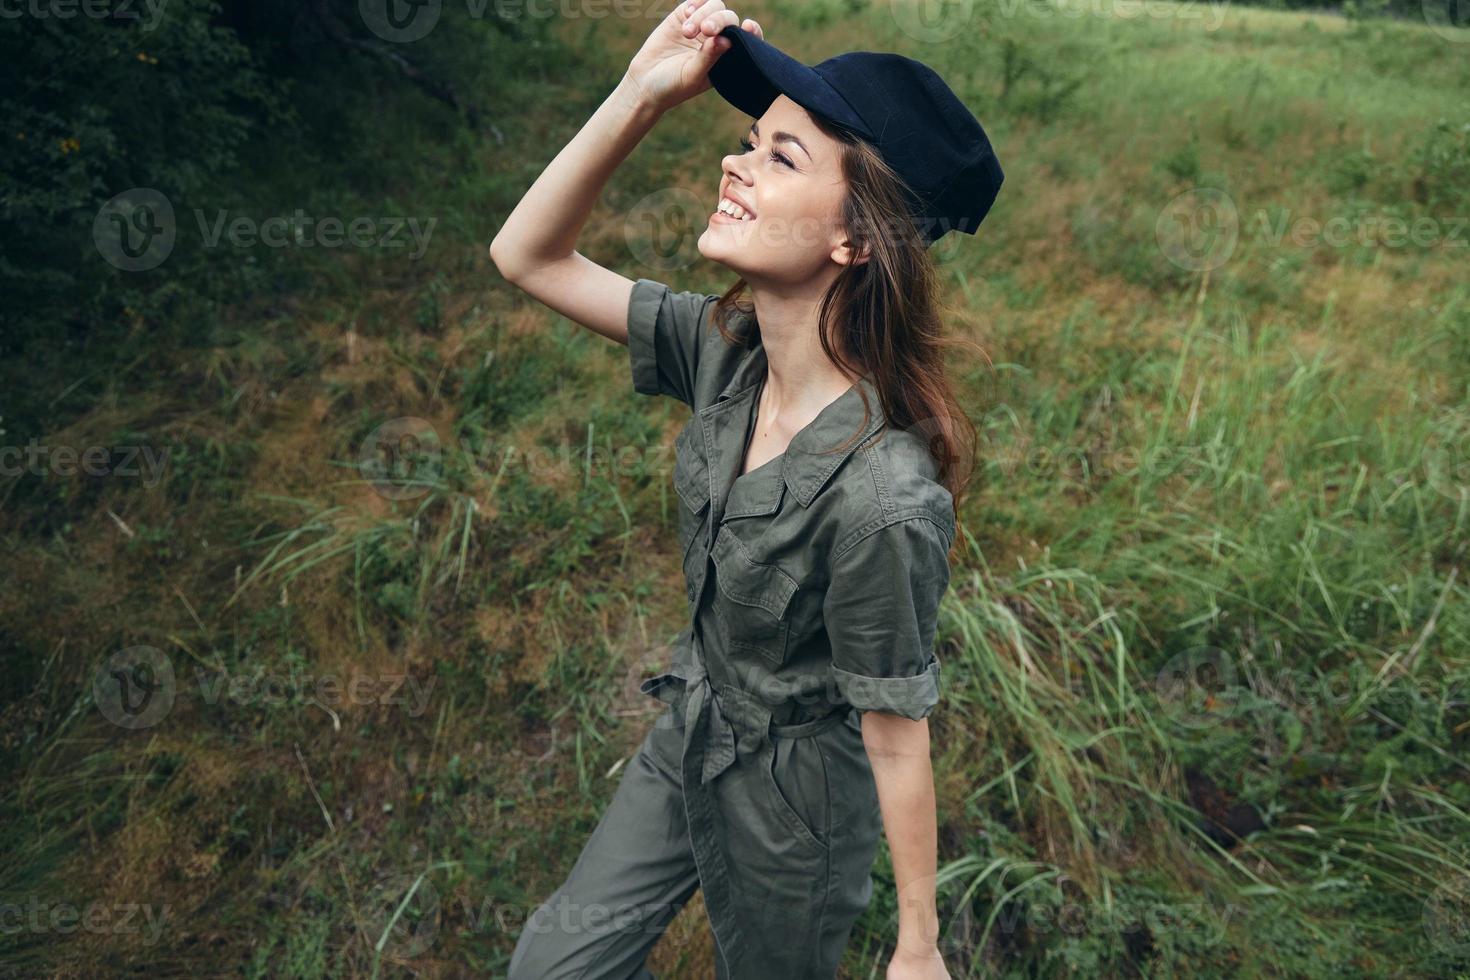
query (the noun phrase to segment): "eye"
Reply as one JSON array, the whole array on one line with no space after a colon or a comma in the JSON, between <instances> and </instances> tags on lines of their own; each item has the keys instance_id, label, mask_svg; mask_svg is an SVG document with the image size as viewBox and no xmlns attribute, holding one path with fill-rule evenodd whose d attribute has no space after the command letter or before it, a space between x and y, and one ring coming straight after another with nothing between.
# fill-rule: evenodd
<instances>
[{"instance_id":1,"label":"eye","mask_svg":"<svg viewBox=\"0 0 1470 980\"><path fill-rule=\"evenodd\" d=\"M794 169L794 165L791 162L785 155L778 152L773 149L770 155L770 159L774 162L778 162L787 167ZM755 146L746 139L741 137L739 143L742 153L749 153Z\"/></svg>"}]
</instances>

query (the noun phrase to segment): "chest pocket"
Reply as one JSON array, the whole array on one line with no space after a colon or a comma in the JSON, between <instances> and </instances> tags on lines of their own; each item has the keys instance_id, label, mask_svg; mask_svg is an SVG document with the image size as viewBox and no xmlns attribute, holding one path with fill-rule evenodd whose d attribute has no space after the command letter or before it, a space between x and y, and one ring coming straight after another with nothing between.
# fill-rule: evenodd
<instances>
[{"instance_id":1,"label":"chest pocket","mask_svg":"<svg viewBox=\"0 0 1470 980\"><path fill-rule=\"evenodd\" d=\"M722 526L717 534L711 554L715 561L718 591L713 607L725 628L727 641L732 650L751 652L763 657L773 666L780 666L786 659L790 629L791 600L798 588L797 582L777 565L755 561L740 538L727 527Z\"/></svg>"}]
</instances>

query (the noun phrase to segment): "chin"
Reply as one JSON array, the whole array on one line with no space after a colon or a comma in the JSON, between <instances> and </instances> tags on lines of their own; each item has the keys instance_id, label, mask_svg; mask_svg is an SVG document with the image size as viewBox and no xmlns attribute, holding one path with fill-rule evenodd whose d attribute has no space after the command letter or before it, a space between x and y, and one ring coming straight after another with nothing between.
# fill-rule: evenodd
<instances>
[{"instance_id":1,"label":"chin","mask_svg":"<svg viewBox=\"0 0 1470 980\"><path fill-rule=\"evenodd\" d=\"M739 273L728 248L710 244L710 235L707 230L699 236L696 245L697 249L701 256L711 261L717 262Z\"/></svg>"}]
</instances>

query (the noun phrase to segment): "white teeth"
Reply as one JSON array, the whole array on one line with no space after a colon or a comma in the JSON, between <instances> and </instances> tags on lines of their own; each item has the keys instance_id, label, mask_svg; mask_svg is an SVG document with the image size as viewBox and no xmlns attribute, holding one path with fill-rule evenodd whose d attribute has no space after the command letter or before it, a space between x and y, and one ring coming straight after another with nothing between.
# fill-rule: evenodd
<instances>
[{"instance_id":1,"label":"white teeth","mask_svg":"<svg viewBox=\"0 0 1470 980\"><path fill-rule=\"evenodd\" d=\"M716 209L740 220L750 220L745 211L737 204L727 198L722 197Z\"/></svg>"}]
</instances>

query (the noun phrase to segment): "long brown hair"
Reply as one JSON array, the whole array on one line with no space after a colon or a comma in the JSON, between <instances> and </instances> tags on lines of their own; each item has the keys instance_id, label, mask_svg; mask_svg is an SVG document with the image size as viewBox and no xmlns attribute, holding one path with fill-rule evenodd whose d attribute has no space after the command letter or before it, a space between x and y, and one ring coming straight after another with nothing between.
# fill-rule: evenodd
<instances>
[{"instance_id":1,"label":"long brown hair","mask_svg":"<svg viewBox=\"0 0 1470 980\"><path fill-rule=\"evenodd\" d=\"M977 349L972 343L944 336L936 270L925 241L908 215L906 186L871 144L854 133L812 115L816 126L840 143L842 171L849 189L841 214L855 253L869 246L869 260L844 266L823 296L818 311L818 334L824 353L845 372L872 378L889 426L909 430L925 440L938 466L937 480L952 493L957 530L962 524L958 513L974 474L977 438L975 426L960 405L945 369L945 353L956 348ZM760 338L752 304L739 301L749 284L739 277L716 303L713 320L727 341L754 345ZM739 336L726 329L730 316L738 311L752 324L748 333ZM864 429L872 411L860 386L865 408Z\"/></svg>"}]
</instances>

